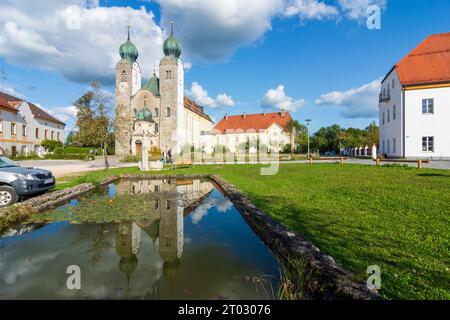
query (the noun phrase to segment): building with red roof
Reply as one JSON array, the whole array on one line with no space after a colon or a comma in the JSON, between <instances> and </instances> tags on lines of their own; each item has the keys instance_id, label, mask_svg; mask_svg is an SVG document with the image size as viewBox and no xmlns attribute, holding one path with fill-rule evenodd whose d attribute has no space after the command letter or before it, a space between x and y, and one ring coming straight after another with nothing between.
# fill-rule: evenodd
<instances>
[{"instance_id":1,"label":"building with red roof","mask_svg":"<svg viewBox=\"0 0 450 320\"><path fill-rule=\"evenodd\" d=\"M270 150L278 152L286 145L290 144L290 134L288 131L288 125L292 118L289 112L281 111L279 112L251 114L231 115L225 115L217 124L211 133L211 140L209 143L210 146L222 146L232 153L237 152L239 148L243 148L247 143L250 153L256 153L258 141L262 145L266 145Z\"/></svg>"},{"instance_id":2,"label":"building with red roof","mask_svg":"<svg viewBox=\"0 0 450 320\"><path fill-rule=\"evenodd\" d=\"M450 159L450 33L443 33L429 36L393 67L382 81L379 100L380 142L379 152L393 158L430 159Z\"/></svg>"},{"instance_id":3,"label":"building with red roof","mask_svg":"<svg viewBox=\"0 0 450 320\"><path fill-rule=\"evenodd\" d=\"M26 101L22 99L0 91L0 155L7 155L11 156L20 155L29 155L33 153L41 156L45 154L45 149L41 146L41 142L46 139L52 140L63 141L65 124L41 108L32 103Z\"/></svg>"}]
</instances>

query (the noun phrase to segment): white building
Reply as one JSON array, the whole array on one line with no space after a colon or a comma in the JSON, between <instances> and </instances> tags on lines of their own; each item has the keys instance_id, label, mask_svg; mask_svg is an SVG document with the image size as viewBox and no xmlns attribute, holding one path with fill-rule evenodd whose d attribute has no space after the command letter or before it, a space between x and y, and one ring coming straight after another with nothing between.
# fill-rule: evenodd
<instances>
[{"instance_id":1,"label":"white building","mask_svg":"<svg viewBox=\"0 0 450 320\"><path fill-rule=\"evenodd\" d=\"M205 150L208 153L212 152L209 149L215 146L222 146L226 148L227 152L234 153L238 152L238 148L245 144L249 144L249 153L257 153L257 141L259 140L260 145L264 145L273 151L278 152L286 145L290 144L290 133L286 130L288 123L293 119L288 112L282 111L281 112L237 115L230 116L226 115L214 128L211 135L209 135L209 141L204 140Z\"/></svg>"},{"instance_id":2,"label":"white building","mask_svg":"<svg viewBox=\"0 0 450 320\"><path fill-rule=\"evenodd\" d=\"M379 152L393 158L426 159L450 159L450 33L430 35L410 53L391 69L383 80L379 101L380 141Z\"/></svg>"},{"instance_id":3,"label":"white building","mask_svg":"<svg viewBox=\"0 0 450 320\"><path fill-rule=\"evenodd\" d=\"M5 93L0 92L0 155L8 155L10 156L35 154L41 156L45 155L45 149L41 146L41 142L46 139L64 142L64 132L65 124L35 105Z\"/></svg>"}]
</instances>

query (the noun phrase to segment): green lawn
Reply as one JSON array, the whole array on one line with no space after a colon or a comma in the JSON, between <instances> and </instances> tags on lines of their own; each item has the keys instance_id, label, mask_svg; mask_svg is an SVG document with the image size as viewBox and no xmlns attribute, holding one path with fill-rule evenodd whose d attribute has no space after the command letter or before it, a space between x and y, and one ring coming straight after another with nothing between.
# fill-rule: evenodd
<instances>
[{"instance_id":1,"label":"green lawn","mask_svg":"<svg viewBox=\"0 0 450 320\"><path fill-rule=\"evenodd\" d=\"M177 173L214 173L220 175L239 188L254 201L256 205L274 218L307 238L326 253L334 257L338 263L355 272L363 279L367 278L366 270L369 265L379 265L382 273L382 296L391 299L450 299L450 171L378 167L355 165L318 164L314 165L284 164L276 176L260 176L260 166L251 165L211 166L198 166L193 169L176 170ZM138 172L136 167L88 173L82 176L60 179L57 188L64 188L81 182L98 181L101 177L130 172Z\"/></svg>"}]
</instances>

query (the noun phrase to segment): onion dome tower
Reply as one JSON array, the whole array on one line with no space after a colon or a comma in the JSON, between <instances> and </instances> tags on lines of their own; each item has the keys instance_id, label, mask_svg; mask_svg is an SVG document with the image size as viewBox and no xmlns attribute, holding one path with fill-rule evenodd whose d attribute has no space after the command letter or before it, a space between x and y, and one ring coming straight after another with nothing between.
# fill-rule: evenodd
<instances>
[{"instance_id":1,"label":"onion dome tower","mask_svg":"<svg viewBox=\"0 0 450 320\"><path fill-rule=\"evenodd\" d=\"M172 56L176 58L180 58L181 54L181 45L177 39L175 38L173 30L174 30L173 26L174 24L175 23L171 22L171 34L169 38L164 41L163 47L163 51L166 57L167 56Z\"/></svg>"},{"instance_id":2,"label":"onion dome tower","mask_svg":"<svg viewBox=\"0 0 450 320\"><path fill-rule=\"evenodd\" d=\"M137 59L139 55L136 46L131 42L130 37L130 26L128 26L128 34L127 41L120 46L119 52L122 59L127 60L130 62L136 62Z\"/></svg>"}]
</instances>

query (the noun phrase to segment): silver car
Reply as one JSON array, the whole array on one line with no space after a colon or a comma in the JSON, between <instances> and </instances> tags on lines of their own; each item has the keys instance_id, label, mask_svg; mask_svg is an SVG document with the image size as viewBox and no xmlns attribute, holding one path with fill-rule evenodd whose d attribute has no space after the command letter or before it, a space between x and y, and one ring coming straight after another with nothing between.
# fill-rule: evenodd
<instances>
[{"instance_id":1,"label":"silver car","mask_svg":"<svg viewBox=\"0 0 450 320\"><path fill-rule=\"evenodd\" d=\"M52 173L47 170L35 168L28 168L22 167L13 161L5 157L0 156L0 207L4 207L16 203L20 197L45 193L47 191L55 187L55 179Z\"/></svg>"}]
</instances>

